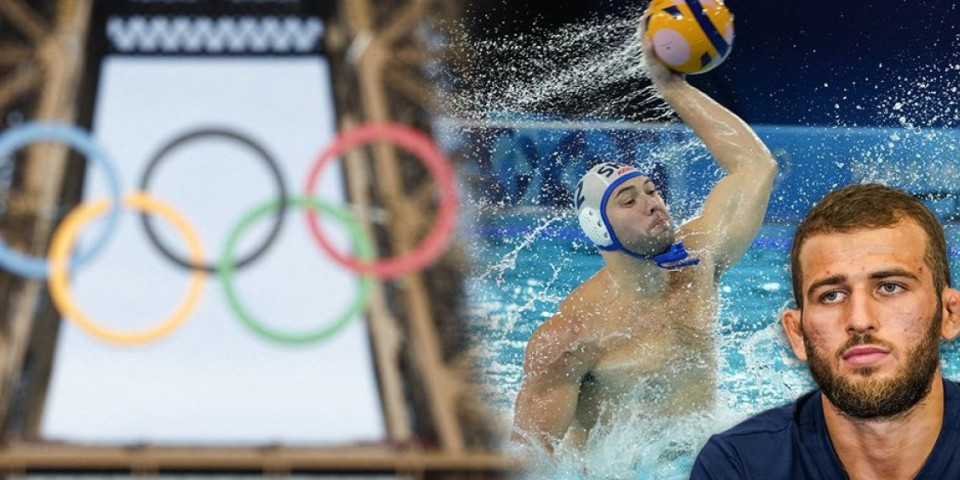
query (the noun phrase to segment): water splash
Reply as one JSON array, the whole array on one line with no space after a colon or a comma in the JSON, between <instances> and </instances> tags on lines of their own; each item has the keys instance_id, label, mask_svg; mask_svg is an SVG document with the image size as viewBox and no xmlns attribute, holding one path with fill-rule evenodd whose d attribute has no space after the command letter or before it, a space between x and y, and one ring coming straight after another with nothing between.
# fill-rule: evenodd
<instances>
[{"instance_id":1,"label":"water splash","mask_svg":"<svg viewBox=\"0 0 960 480\"><path fill-rule=\"evenodd\" d=\"M524 116L570 114L576 118L631 119L626 112L643 112L648 119L652 107L659 116L667 117L670 109L655 100L656 94L652 87L636 88L638 81L648 77L636 33L639 16L629 17L600 17L553 31L538 30L496 40L479 40L468 36L462 27L446 26L447 34L451 39L451 55L458 60L452 64L454 81L452 94L443 96L439 108L444 115L468 119L490 120L491 113L520 114Z\"/></svg>"},{"instance_id":2,"label":"water splash","mask_svg":"<svg viewBox=\"0 0 960 480\"><path fill-rule=\"evenodd\" d=\"M517 269L517 260L521 253L529 249L534 242L545 232L552 226L564 220L566 215L562 213L553 216L549 216L539 221L538 225L533 228L533 230L521 237L519 242L497 263L486 266L486 270L475 278L481 282L487 280L490 275L496 275L496 284L503 285L505 280L504 276L506 272ZM559 272L554 271L554 280Z\"/></svg>"},{"instance_id":3,"label":"water splash","mask_svg":"<svg viewBox=\"0 0 960 480\"><path fill-rule=\"evenodd\" d=\"M720 404L714 408L666 418L650 414L645 410L623 405L613 415L617 421L595 427L590 433L585 446L581 448L555 441L551 444L552 454L529 438L522 447L514 445L514 451L529 459L529 478L576 480L590 479L669 480L687 479L697 454L712 433L729 428L744 418L743 411L730 409Z\"/></svg>"}]
</instances>

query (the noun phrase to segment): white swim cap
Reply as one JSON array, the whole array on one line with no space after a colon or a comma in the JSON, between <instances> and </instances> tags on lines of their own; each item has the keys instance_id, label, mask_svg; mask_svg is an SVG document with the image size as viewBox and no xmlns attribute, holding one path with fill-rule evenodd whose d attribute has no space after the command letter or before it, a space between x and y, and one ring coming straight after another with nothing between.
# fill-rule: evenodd
<instances>
[{"instance_id":1,"label":"white swim cap","mask_svg":"<svg viewBox=\"0 0 960 480\"><path fill-rule=\"evenodd\" d=\"M632 166L613 163L600 163L589 170L579 181L575 197L575 205L577 209L580 226L588 237L600 248L606 250L624 249L609 223L605 210L607 202L613 191L624 182L632 178L645 175Z\"/></svg>"},{"instance_id":2,"label":"white swim cap","mask_svg":"<svg viewBox=\"0 0 960 480\"><path fill-rule=\"evenodd\" d=\"M583 176L578 184L575 199L575 205L578 211L578 217L581 227L589 238L602 250L620 250L634 257L653 261L658 267L669 270L674 270L700 264L700 258L691 258L681 241L674 243L664 251L657 254L641 254L627 249L616 236L610 224L605 211L608 200L616 188L629 179L647 175L631 166L613 163L602 163L593 167Z\"/></svg>"}]
</instances>

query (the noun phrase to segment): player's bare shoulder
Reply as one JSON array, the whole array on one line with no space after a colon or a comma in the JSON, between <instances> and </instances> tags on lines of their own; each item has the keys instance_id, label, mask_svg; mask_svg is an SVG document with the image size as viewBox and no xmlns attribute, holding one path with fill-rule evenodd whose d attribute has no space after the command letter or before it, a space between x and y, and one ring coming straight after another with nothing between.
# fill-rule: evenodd
<instances>
[{"instance_id":1,"label":"player's bare shoulder","mask_svg":"<svg viewBox=\"0 0 960 480\"><path fill-rule=\"evenodd\" d=\"M559 306L557 311L550 319L539 326L531 337L526 349L525 370L531 374L552 372L567 374L589 368L595 361L597 351L595 322L603 318L605 309L602 304L602 280L599 273L571 292Z\"/></svg>"}]
</instances>

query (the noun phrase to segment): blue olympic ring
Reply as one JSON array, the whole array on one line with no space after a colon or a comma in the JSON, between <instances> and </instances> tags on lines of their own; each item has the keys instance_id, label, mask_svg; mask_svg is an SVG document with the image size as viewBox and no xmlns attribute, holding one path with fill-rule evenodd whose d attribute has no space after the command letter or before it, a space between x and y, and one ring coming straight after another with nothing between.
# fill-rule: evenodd
<instances>
[{"instance_id":1,"label":"blue olympic ring","mask_svg":"<svg viewBox=\"0 0 960 480\"><path fill-rule=\"evenodd\" d=\"M95 162L104 170L109 184L111 204L106 221L106 226L93 244L76 255L71 261L71 270L92 258L105 246L118 221L121 205L121 190L116 169L106 154L86 131L71 125L46 122L30 122L8 129L0 134L0 158L6 157L25 145L42 140L64 143ZM0 267L24 277L34 279L43 279L49 275L48 259L29 255L16 251L0 237Z\"/></svg>"}]
</instances>

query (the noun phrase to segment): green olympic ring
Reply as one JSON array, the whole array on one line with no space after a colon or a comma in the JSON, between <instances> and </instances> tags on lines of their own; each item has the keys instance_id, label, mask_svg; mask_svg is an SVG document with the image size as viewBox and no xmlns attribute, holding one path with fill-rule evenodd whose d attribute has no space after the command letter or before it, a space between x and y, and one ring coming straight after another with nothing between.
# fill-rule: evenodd
<instances>
[{"instance_id":1,"label":"green olympic ring","mask_svg":"<svg viewBox=\"0 0 960 480\"><path fill-rule=\"evenodd\" d=\"M230 233L223 250L217 271L230 307L236 316L248 327L266 339L286 344L305 344L325 339L339 331L363 310L371 294L374 283L373 277L369 275L360 275L358 296L341 315L331 322L311 331L292 333L275 329L264 324L249 313L241 303L233 284L233 251L241 235L254 221L267 214L280 210L281 204L280 200L271 200L256 207L244 216ZM287 205L308 208L321 211L324 215L330 215L347 227L350 233L354 250L359 258L370 261L374 258L373 246L370 239L346 210L327 203L318 199L298 196L286 198Z\"/></svg>"}]
</instances>

